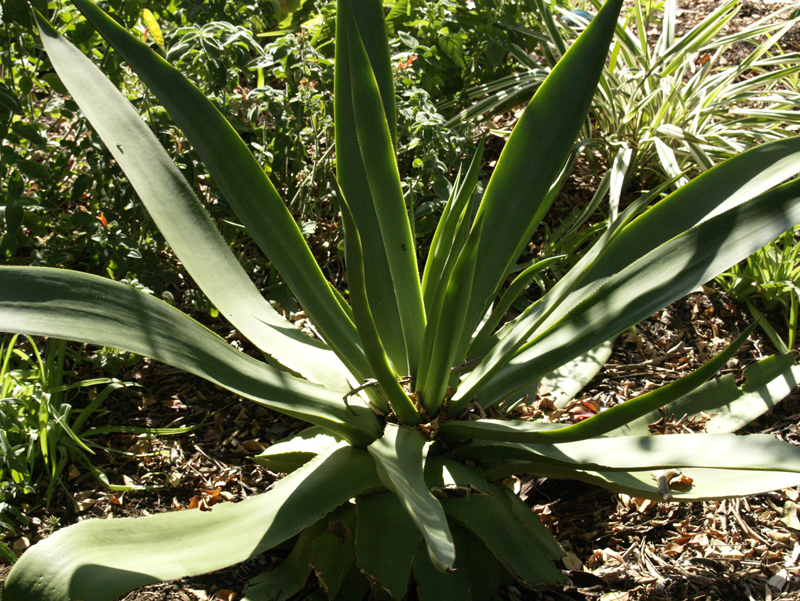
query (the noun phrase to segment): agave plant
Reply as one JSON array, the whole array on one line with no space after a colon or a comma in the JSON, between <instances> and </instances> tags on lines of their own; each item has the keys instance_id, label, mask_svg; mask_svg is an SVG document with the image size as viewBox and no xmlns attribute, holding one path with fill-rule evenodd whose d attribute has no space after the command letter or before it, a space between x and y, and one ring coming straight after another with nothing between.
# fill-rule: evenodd
<instances>
[{"instance_id":1,"label":"agave plant","mask_svg":"<svg viewBox=\"0 0 800 601\"><path fill-rule=\"evenodd\" d=\"M800 450L768 436L729 434L790 392L798 375L790 356L773 357L751 367L741 388L731 377L708 381L746 339L750 330L696 372L572 426L514 419L510 409L544 378L556 379L577 370L592 373L602 361L593 350L740 260L800 220L800 180L783 183L800 170L800 138L768 143L728 160L661 200L660 189L645 194L613 220L599 240L548 294L499 328L504 312L540 265L525 270L506 287L509 273L564 179L564 166L590 106L623 0L609 0L543 83L516 126L480 199L475 194L482 148L458 177L432 242L422 277L395 161L395 108L387 40L380 0L338 0L335 101L338 200L344 224L349 302L327 283L279 195L234 130L193 85L88 0L74 3L153 91L201 155L223 195L296 296L323 339L311 339L277 314L247 277L185 181L136 112L88 60L38 16L41 37L56 71L125 171L182 264L225 317L267 355L265 363L236 350L180 311L130 286L72 271L22 267L0 267L0 329L123 348L191 372L264 406L311 423L313 427L268 449L259 461L288 474L269 491L242 502L131 519L87 520L59 531L26 552L8 575L5 600L111 600L139 586L229 566L290 540L295 545L283 565L254 579L246 599L286 599L301 590L312 568L330 599L360 599L369 593L402 600L413 585L421 599L488 599L511 577L530 584L563 582L567 577L553 564L564 552L533 512L501 482L513 473L582 480L644 498L694 500L751 494L800 484ZM708 414L707 434L651 436L646 425L665 412ZM694 484L672 492L650 473L668 467L681 468Z\"/></svg>"}]
</instances>

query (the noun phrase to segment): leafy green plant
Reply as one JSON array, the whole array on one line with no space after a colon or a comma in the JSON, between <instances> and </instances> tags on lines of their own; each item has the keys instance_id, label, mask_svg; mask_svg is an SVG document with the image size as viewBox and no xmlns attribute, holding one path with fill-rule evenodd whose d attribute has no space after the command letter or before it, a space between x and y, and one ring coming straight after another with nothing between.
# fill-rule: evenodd
<instances>
[{"instance_id":1,"label":"leafy green plant","mask_svg":"<svg viewBox=\"0 0 800 601\"><path fill-rule=\"evenodd\" d=\"M626 156L627 178L646 177L655 170L663 179L680 175L687 169L702 171L757 144L791 136L785 125L798 123L796 76L800 54L783 52L779 44L784 35L798 22L798 18L784 18L789 6L765 16L738 32L719 37L718 33L734 18L741 6L736 0L728 0L679 38L676 33L676 2L664 2L660 36L654 47L647 41L646 32L653 27L653 4L637 1L618 30L609 66L601 80L593 113L597 132L609 145L609 156ZM745 56L729 60L725 57L734 47L747 49ZM636 34L627 26L635 23Z\"/></svg>"},{"instance_id":2,"label":"leafy green plant","mask_svg":"<svg viewBox=\"0 0 800 601\"><path fill-rule=\"evenodd\" d=\"M62 474L68 463L84 468L108 485L108 478L94 466L91 458L94 453L81 432L87 419L100 408L112 392L126 386L122 381L106 378L87 379L67 383L69 355L66 340L51 340L45 353L40 352L35 340L27 336L27 351L17 344L19 335L6 338L0 346L0 466L0 502L10 510L23 496L37 495L49 506L56 488L63 485ZM68 396L81 388L103 386L86 407L79 409L75 407Z\"/></svg>"},{"instance_id":3,"label":"leafy green plant","mask_svg":"<svg viewBox=\"0 0 800 601\"><path fill-rule=\"evenodd\" d=\"M695 500L750 494L800 484L800 450L768 436L729 434L788 394L800 375L787 354L751 366L741 387L730 377L707 382L732 356L752 331L748 330L698 371L572 426L519 419L510 411L541 378L567 371L591 373L592 350L724 270L800 221L800 180L785 181L800 171L800 139L779 140L745 152L708 171L642 213L661 191L646 194L617 216L593 247L543 298L495 332L502 315L482 321L552 199L566 161L583 124L613 36L622 0L609 0L540 87L510 137L481 199L474 195L482 149L458 177L434 236L422 277L394 153L396 135L393 78L381 3L376 0L338 0L336 43L335 118L338 199L344 223L349 302L327 283L281 198L232 127L196 87L88 0L74 1L150 88L199 152L224 197L295 295L324 342L306 336L275 312L241 268L184 179L138 115L82 53L38 17L43 42L59 74L123 168L183 265L219 310L268 357L265 363L240 352L176 309L133 287L83 273L31 267L0 267L0 328L122 348L191 372L262 405L314 424L310 429L267 450L259 461L289 474L267 492L243 502L132 519L85 521L58 531L23 554L5 583L5 600L108 600L146 584L228 566L292 539L295 547L282 565L254 580L246 599L287 598L300 591L313 567L330 598L361 598L371 589L401 600L413 581L420 599L488 599L513 576L530 584L564 582L565 576L552 564L564 551L536 517L501 481L518 472L577 479L649 499ZM710 434L652 436L646 426L664 405L682 414L708 413ZM674 490L650 473L668 467L683 468L692 486Z\"/></svg>"},{"instance_id":4,"label":"leafy green plant","mask_svg":"<svg viewBox=\"0 0 800 601\"><path fill-rule=\"evenodd\" d=\"M717 280L733 300L747 305L754 317L761 318L761 314L753 304L758 298L766 312L780 312L785 319L787 330L787 341L783 342L769 323L762 320L770 337L777 348L786 354L797 345L798 314L800 308L800 242L797 238L800 228L796 226L774 241L754 253L744 262L735 265L729 270L718 276Z\"/></svg>"}]
</instances>

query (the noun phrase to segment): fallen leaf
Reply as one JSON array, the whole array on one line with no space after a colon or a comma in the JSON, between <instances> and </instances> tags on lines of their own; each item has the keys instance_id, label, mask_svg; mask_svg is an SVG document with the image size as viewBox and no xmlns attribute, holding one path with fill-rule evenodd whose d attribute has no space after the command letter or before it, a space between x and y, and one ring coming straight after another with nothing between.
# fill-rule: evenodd
<instances>
[{"instance_id":1,"label":"fallen leaf","mask_svg":"<svg viewBox=\"0 0 800 601\"><path fill-rule=\"evenodd\" d=\"M12 550L17 553L20 553L24 551L29 548L31 544L29 538L22 536L16 540L12 545Z\"/></svg>"},{"instance_id":2,"label":"fallen leaf","mask_svg":"<svg viewBox=\"0 0 800 601\"><path fill-rule=\"evenodd\" d=\"M583 571L584 569L583 563L581 561L574 552L570 551L566 556L562 557L562 561L566 569L576 571Z\"/></svg>"},{"instance_id":3,"label":"fallen leaf","mask_svg":"<svg viewBox=\"0 0 800 601\"><path fill-rule=\"evenodd\" d=\"M599 598L599 601L628 601L629 597L629 593L625 592L611 592L605 593Z\"/></svg>"},{"instance_id":4,"label":"fallen leaf","mask_svg":"<svg viewBox=\"0 0 800 601\"><path fill-rule=\"evenodd\" d=\"M262 443L255 439L253 440L249 440L242 443L242 447L251 452L260 453L264 451L267 447Z\"/></svg>"},{"instance_id":5,"label":"fallen leaf","mask_svg":"<svg viewBox=\"0 0 800 601\"><path fill-rule=\"evenodd\" d=\"M790 528L797 530L800 530L800 521L797 515L797 504L791 500L787 500L784 505L780 521Z\"/></svg>"}]
</instances>

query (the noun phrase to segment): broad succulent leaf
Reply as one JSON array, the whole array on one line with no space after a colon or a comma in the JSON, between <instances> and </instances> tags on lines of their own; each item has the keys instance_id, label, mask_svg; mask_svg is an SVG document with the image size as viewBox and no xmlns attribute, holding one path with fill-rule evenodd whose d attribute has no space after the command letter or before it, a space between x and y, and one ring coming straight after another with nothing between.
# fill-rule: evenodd
<instances>
[{"instance_id":1,"label":"broad succulent leaf","mask_svg":"<svg viewBox=\"0 0 800 601\"><path fill-rule=\"evenodd\" d=\"M204 378L265 406L321 426L360 446L365 446L381 434L380 424L368 408L356 405L348 409L339 394L271 367L236 350L214 333L166 303L132 287L101 277L70 271L45 268L15 267L0 267L0 323L4 329L118 348L155 359Z\"/></svg>"},{"instance_id":2,"label":"broad succulent leaf","mask_svg":"<svg viewBox=\"0 0 800 601\"><path fill-rule=\"evenodd\" d=\"M47 22L40 19L39 23L48 56L76 101L125 173L168 243L197 284L226 318L264 352L273 357L278 363L312 381L342 392L349 390L346 367L325 345L298 331L290 322L278 314L255 287L224 241L186 180L138 113L99 69L73 45L57 34Z\"/></svg>"},{"instance_id":3,"label":"broad succulent leaf","mask_svg":"<svg viewBox=\"0 0 800 601\"><path fill-rule=\"evenodd\" d=\"M255 241L281 274L327 342L355 375L369 372L353 325L335 297L303 238L299 228L268 177L234 129L204 94L168 63L120 26L90 0L77 0L75 4L153 92L187 137L200 156L224 196ZM43 30L43 40L49 35Z\"/></svg>"},{"instance_id":4,"label":"broad succulent leaf","mask_svg":"<svg viewBox=\"0 0 800 601\"><path fill-rule=\"evenodd\" d=\"M254 556L297 534L352 497L381 485L368 452L342 444L281 480L270 491L239 503L221 503L206 512L196 509L164 513L137 519L88 520L58 531L26 552L20 559L6 581L3 596L10 601L63 601L67 599L79 599L83 601L111 601L135 588L162 581L219 569Z\"/></svg>"},{"instance_id":5,"label":"broad succulent leaf","mask_svg":"<svg viewBox=\"0 0 800 601\"><path fill-rule=\"evenodd\" d=\"M424 461L427 450L426 441L420 430L401 427L387 423L383 436L370 445L368 449L375 459L377 470L384 485L395 493L426 541L429 556L436 569L445 572L453 569L455 558L455 548L445 515L439 502L430 491L424 479Z\"/></svg>"},{"instance_id":6,"label":"broad succulent leaf","mask_svg":"<svg viewBox=\"0 0 800 601\"><path fill-rule=\"evenodd\" d=\"M404 599L410 583L412 562L420 547L422 535L395 493L385 491L376 494L359 496L356 500L358 523L356 537L358 567L371 579L373 579L395 599ZM386 541L393 541L390 546Z\"/></svg>"}]
</instances>

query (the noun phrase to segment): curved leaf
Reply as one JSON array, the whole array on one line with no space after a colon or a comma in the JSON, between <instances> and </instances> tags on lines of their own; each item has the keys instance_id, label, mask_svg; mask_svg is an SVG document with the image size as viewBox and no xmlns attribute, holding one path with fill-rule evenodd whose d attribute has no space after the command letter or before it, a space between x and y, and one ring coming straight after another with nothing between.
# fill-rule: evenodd
<instances>
[{"instance_id":1,"label":"curved leaf","mask_svg":"<svg viewBox=\"0 0 800 601\"><path fill-rule=\"evenodd\" d=\"M551 184L560 173L586 117L612 40L622 0L608 0L583 33L572 45L539 88L515 127L503 150L487 188L480 209L486 216L478 257L475 280L467 320L467 336L471 335L485 313L492 296L506 277L509 269L527 242L527 234L544 215L550 203L545 203Z\"/></svg>"},{"instance_id":2,"label":"curved leaf","mask_svg":"<svg viewBox=\"0 0 800 601\"><path fill-rule=\"evenodd\" d=\"M497 361L505 349L497 349L507 341L501 341L468 378L453 398L468 398L488 380L479 393L487 400L501 398L583 353L685 295L772 240L800 220L800 180L795 180L712 217L655 249L609 278L592 294L576 306L547 331L540 334L502 368ZM512 339L507 347L515 346Z\"/></svg>"},{"instance_id":3,"label":"curved leaf","mask_svg":"<svg viewBox=\"0 0 800 601\"><path fill-rule=\"evenodd\" d=\"M344 393L348 390L345 367L327 347L300 332L276 312L255 287L231 252L185 179L138 113L96 66L43 19L37 16L42 39L51 61L82 110L128 177L161 232L188 272L216 307L235 327L280 364L312 381Z\"/></svg>"},{"instance_id":4,"label":"curved leaf","mask_svg":"<svg viewBox=\"0 0 800 601\"><path fill-rule=\"evenodd\" d=\"M423 471L426 449L426 441L421 431L388 423L385 428L383 437L371 444L368 449L375 459L378 473L385 486L395 493L425 539L431 561L439 571L448 571L453 569L455 558L455 549L453 541L442 506L429 490L425 482Z\"/></svg>"},{"instance_id":5,"label":"curved leaf","mask_svg":"<svg viewBox=\"0 0 800 601\"><path fill-rule=\"evenodd\" d=\"M137 519L87 520L59 531L30 548L19 560L6 581L3 596L7 601L111 601L133 589L157 582L219 569L251 557L284 541L303 530L352 497L380 485L371 456L365 451L344 445L316 458L280 481L268 492L236 504L224 503L214 506L212 511L189 510L165 513Z\"/></svg>"},{"instance_id":6,"label":"curved leaf","mask_svg":"<svg viewBox=\"0 0 800 601\"><path fill-rule=\"evenodd\" d=\"M90 0L75 0L75 5L121 55L157 97L197 151L224 196L255 241L278 270L325 339L349 369L359 378L369 371L353 325L333 294L294 220L266 174L236 132L204 94L168 63L120 26Z\"/></svg>"},{"instance_id":7,"label":"curved leaf","mask_svg":"<svg viewBox=\"0 0 800 601\"><path fill-rule=\"evenodd\" d=\"M745 383L739 387L733 374L726 374L717 379L710 381L661 410L656 410L606 434L612 436L645 435L649 433L648 425L664 418L699 418L703 420L705 430L710 433L732 433L773 408L780 401L788 396L800 383L800 366L794 365L794 355L790 354L769 357L748 367L744 372Z\"/></svg>"},{"instance_id":8,"label":"curved leaf","mask_svg":"<svg viewBox=\"0 0 800 601\"><path fill-rule=\"evenodd\" d=\"M541 462L542 466L562 467L587 471L625 471L662 469L672 467L691 467L735 470L778 471L800 474L800 448L778 440L770 435L696 434L671 434L655 436L633 437L602 437L584 441L555 444L532 444L474 441L457 450L457 456L475 460L501 460Z\"/></svg>"},{"instance_id":9,"label":"curved leaf","mask_svg":"<svg viewBox=\"0 0 800 601\"><path fill-rule=\"evenodd\" d=\"M153 297L129 286L96 276L63 270L25 267L0 267L0 330L56 337L123 349L155 359L197 375L270 408L321 426L358 446L366 445L380 435L381 427L371 410L358 406L347 408L339 394L277 370L234 349L221 338L176 309Z\"/></svg>"},{"instance_id":10,"label":"curved leaf","mask_svg":"<svg viewBox=\"0 0 800 601\"><path fill-rule=\"evenodd\" d=\"M364 245L371 250L365 258L365 270L370 306L381 308L381 318L376 325L394 370L405 375L410 373L399 309L382 236L356 131L350 67L349 32L351 20L350 13L355 17L380 93L393 142L396 147L396 115L394 86L382 6L374 0L350 0L350 3L339 2L337 16L334 110L337 179L349 203Z\"/></svg>"},{"instance_id":11,"label":"curved leaf","mask_svg":"<svg viewBox=\"0 0 800 601\"><path fill-rule=\"evenodd\" d=\"M402 326L410 372L413 376L418 363L425 321L425 314L416 255L416 247L401 186L392 137L379 89L356 19L352 12L344 11L349 23L346 29L350 65L349 73L353 103L354 124L370 191L386 255ZM381 308L375 307L379 317Z\"/></svg>"},{"instance_id":12,"label":"curved leaf","mask_svg":"<svg viewBox=\"0 0 800 601\"><path fill-rule=\"evenodd\" d=\"M367 359L381 388L398 417L404 424L415 425L421 423L421 418L416 408L398 381L398 376L392 370L376 325L376 321L369 304L364 269L364 256L359 232L356 227L353 216L344 197L340 192L340 207L347 234L345 240L345 248L348 272L348 279L354 319L362 345L367 353ZM375 395L373 401L384 414L389 413L389 406L383 396Z\"/></svg>"},{"instance_id":13,"label":"curved leaf","mask_svg":"<svg viewBox=\"0 0 800 601\"><path fill-rule=\"evenodd\" d=\"M721 369L736 353L758 324L754 323L741 334L728 346L711 360L693 372L671 383L614 406L590 418L568 426L554 429L542 429L540 425L533 422L525 422L490 420L459 421L447 422L440 425L440 430L445 438L453 440L452 435L468 438L501 440L511 442L547 442L556 443L583 440L604 435L658 409L671 403L698 388Z\"/></svg>"}]
</instances>

